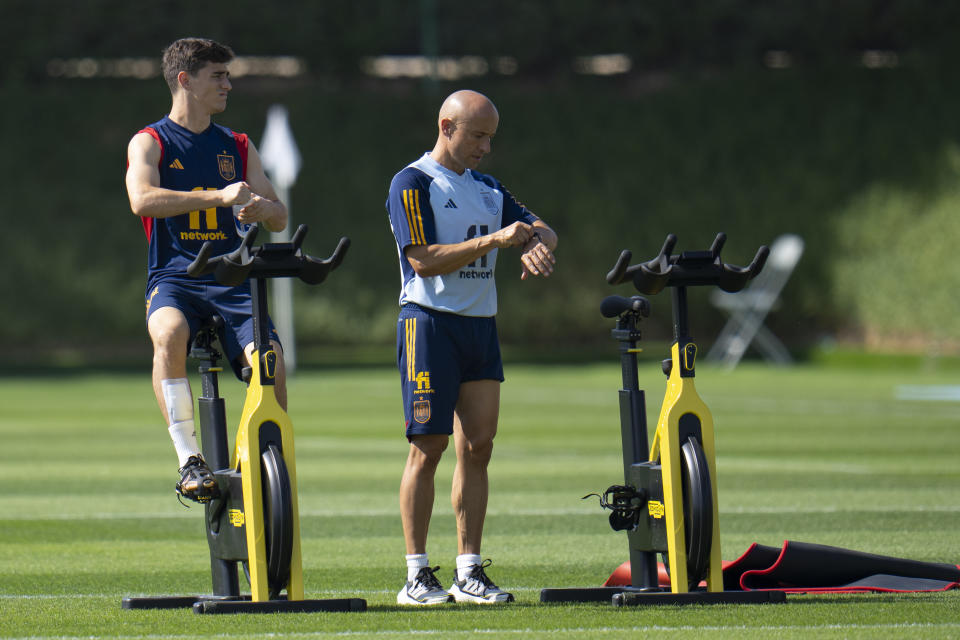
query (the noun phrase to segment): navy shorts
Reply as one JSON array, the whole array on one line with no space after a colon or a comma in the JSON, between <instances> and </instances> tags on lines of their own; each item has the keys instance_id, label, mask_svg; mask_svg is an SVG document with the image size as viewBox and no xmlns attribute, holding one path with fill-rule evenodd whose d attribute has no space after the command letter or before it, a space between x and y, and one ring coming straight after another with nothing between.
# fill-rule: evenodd
<instances>
[{"instance_id":1,"label":"navy shorts","mask_svg":"<svg viewBox=\"0 0 960 640\"><path fill-rule=\"evenodd\" d=\"M408 303L401 308L397 328L397 358L401 381L402 396L407 437L425 434L452 434L454 414L461 382L490 379L504 381L503 370L495 317L471 317L435 311Z\"/></svg>"},{"instance_id":2,"label":"navy shorts","mask_svg":"<svg viewBox=\"0 0 960 640\"><path fill-rule=\"evenodd\" d=\"M237 287L224 286L212 281L198 280L187 281L161 281L146 293L146 315L147 321L154 310L164 307L172 307L181 311L187 319L192 341L206 319L218 314L224 321L224 327L219 333L219 339L226 357L238 379L242 379L241 374L245 361L242 356L244 347L254 341L254 332L249 281ZM274 327L268 317L270 339L280 343Z\"/></svg>"}]
</instances>

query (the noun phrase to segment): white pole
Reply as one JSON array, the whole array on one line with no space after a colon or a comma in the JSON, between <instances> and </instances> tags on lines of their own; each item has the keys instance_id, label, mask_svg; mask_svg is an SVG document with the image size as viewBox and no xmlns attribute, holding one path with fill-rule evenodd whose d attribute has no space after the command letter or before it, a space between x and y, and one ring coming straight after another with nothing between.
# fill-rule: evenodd
<instances>
[{"instance_id":1,"label":"white pole","mask_svg":"<svg viewBox=\"0 0 960 640\"><path fill-rule=\"evenodd\" d=\"M286 108L281 105L274 105L269 108L260 153L264 168L269 173L280 200L287 206L288 215L291 211L290 198L290 189L293 185L300 168L301 158L290 127ZM291 278L277 278L272 284L272 318L283 347L286 370L290 375L296 371L296 352ZM290 242L293 216L288 216L288 224L283 231L271 233L271 242Z\"/></svg>"},{"instance_id":2,"label":"white pole","mask_svg":"<svg viewBox=\"0 0 960 640\"><path fill-rule=\"evenodd\" d=\"M273 311L271 315L283 348L284 361L286 372L291 375L296 371L297 359L293 311L292 282L290 278L274 278L271 284L272 289L271 304ZM278 243L289 242L291 238L292 215L289 215L287 228L278 232L271 232L271 241ZM287 206L288 216L291 210L289 192L286 187L277 187L278 197Z\"/></svg>"}]
</instances>

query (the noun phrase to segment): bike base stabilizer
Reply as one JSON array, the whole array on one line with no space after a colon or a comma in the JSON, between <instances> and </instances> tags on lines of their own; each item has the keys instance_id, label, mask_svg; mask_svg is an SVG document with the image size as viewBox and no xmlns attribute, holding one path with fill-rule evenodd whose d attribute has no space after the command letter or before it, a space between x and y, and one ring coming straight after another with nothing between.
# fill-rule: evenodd
<instances>
[{"instance_id":1,"label":"bike base stabilizer","mask_svg":"<svg viewBox=\"0 0 960 640\"><path fill-rule=\"evenodd\" d=\"M724 591L720 592L696 591L676 593L658 589L645 589L619 586L615 587L570 588L550 588L541 590L540 602L547 603L609 602L615 607L633 606L730 604L772 604L785 602L786 594L781 591Z\"/></svg>"},{"instance_id":2,"label":"bike base stabilizer","mask_svg":"<svg viewBox=\"0 0 960 640\"><path fill-rule=\"evenodd\" d=\"M129 597L122 600L122 609L158 609L191 608L195 614L272 613L348 612L361 612L367 609L367 600L354 598L330 599L278 600L252 601L249 596L234 597L202 596L159 596L155 597Z\"/></svg>"}]
</instances>

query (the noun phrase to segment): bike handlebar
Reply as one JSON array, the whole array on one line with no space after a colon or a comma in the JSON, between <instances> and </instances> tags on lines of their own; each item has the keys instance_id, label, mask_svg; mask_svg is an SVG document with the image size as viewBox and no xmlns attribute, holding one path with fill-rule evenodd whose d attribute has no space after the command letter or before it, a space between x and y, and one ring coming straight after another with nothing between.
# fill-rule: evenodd
<instances>
[{"instance_id":1,"label":"bike handlebar","mask_svg":"<svg viewBox=\"0 0 960 640\"><path fill-rule=\"evenodd\" d=\"M760 273L770 252L766 245L760 247L750 265L742 267L722 262L720 252L726 240L726 234L721 232L716 237L709 250L686 251L676 255L671 255L678 238L673 234L668 234L659 254L651 260L628 266L633 254L628 250L622 251L614 267L606 276L607 283L615 285L631 280L638 291L650 295L657 294L668 286L682 286L715 285L728 292L736 292L744 288L748 281Z\"/></svg>"},{"instance_id":2,"label":"bike handlebar","mask_svg":"<svg viewBox=\"0 0 960 640\"><path fill-rule=\"evenodd\" d=\"M194 261L187 267L187 274L195 278L212 272L218 283L228 286L238 286L251 277L265 278L296 277L308 284L314 285L322 283L329 273L340 265L350 245L350 238L342 237L332 255L326 259L318 259L303 253L300 247L308 231L307 225L300 225L289 243L266 243L253 249L252 245L258 234L258 227L254 226L245 234L239 247L232 252L211 258L212 244L205 241Z\"/></svg>"}]
</instances>

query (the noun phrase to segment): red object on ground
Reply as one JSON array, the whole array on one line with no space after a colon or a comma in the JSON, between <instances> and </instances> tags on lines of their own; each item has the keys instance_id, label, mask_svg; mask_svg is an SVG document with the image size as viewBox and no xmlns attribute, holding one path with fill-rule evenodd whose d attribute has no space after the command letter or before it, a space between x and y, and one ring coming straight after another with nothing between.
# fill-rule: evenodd
<instances>
[{"instance_id":1,"label":"red object on ground","mask_svg":"<svg viewBox=\"0 0 960 640\"><path fill-rule=\"evenodd\" d=\"M775 590L797 593L865 593L942 591L960 588L960 566L942 563L931 563L883 556L829 546L798 542L785 541L781 548L753 544L736 560L723 563L724 591ZM605 582L603 586L631 586L630 562L625 562L618 567ZM670 587L670 580L663 563L658 563L658 579L660 586Z\"/></svg>"}]
</instances>

